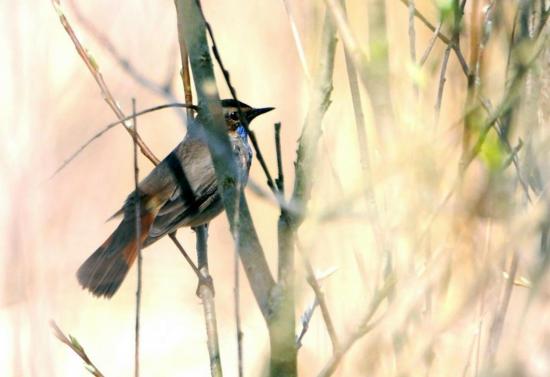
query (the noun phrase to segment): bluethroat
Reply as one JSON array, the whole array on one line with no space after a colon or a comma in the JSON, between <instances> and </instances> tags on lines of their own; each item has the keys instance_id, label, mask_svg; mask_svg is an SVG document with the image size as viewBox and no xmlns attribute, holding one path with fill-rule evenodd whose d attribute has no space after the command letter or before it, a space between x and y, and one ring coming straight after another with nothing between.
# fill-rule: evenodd
<instances>
[{"instance_id":1,"label":"bluethroat","mask_svg":"<svg viewBox=\"0 0 550 377\"><path fill-rule=\"evenodd\" d=\"M139 183L136 196L135 191L129 194L123 206L113 217L124 216L116 229L107 239L78 269L77 276L79 283L95 296L112 297L121 285L137 255L136 218L136 201L139 196L140 222L141 226L139 238L143 247L149 246L167 234L171 233L181 227L194 227L207 223L223 211L223 207L209 150L199 124L189 127L185 139ZM249 144L247 131L239 116L239 106L248 123L258 116L274 109L270 108L254 108L232 99L221 100L226 126L244 184L247 180L252 158L252 150Z\"/></svg>"}]
</instances>

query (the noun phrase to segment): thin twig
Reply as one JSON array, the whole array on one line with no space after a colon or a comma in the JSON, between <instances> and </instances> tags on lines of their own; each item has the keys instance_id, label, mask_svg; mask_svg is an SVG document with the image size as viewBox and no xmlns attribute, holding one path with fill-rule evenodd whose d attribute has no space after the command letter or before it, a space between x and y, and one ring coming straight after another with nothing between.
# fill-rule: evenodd
<instances>
[{"instance_id":1,"label":"thin twig","mask_svg":"<svg viewBox=\"0 0 550 377\"><path fill-rule=\"evenodd\" d=\"M419 66L422 67L428 58L434 46L437 39L443 23L440 21L435 29L426 49L423 54L418 63Z\"/></svg>"},{"instance_id":2,"label":"thin twig","mask_svg":"<svg viewBox=\"0 0 550 377\"><path fill-rule=\"evenodd\" d=\"M109 124L87 141L81 146L62 163L52 174L49 179L51 179L54 177L69 164L86 148L94 141L98 139L111 129L116 126L129 120L133 119L134 115L132 115L119 120L115 122ZM177 107L190 108L196 111L197 107L196 106L179 103L170 103L149 108L136 113L134 117L138 117L145 114L168 108ZM133 134L131 134L131 135L133 139Z\"/></svg>"},{"instance_id":3,"label":"thin twig","mask_svg":"<svg viewBox=\"0 0 550 377\"><path fill-rule=\"evenodd\" d=\"M318 282L309 259L298 240L296 240L297 248L303 261L306 273L306 279L315 294L316 300L321 310L324 322L332 344L334 354L338 353L340 349L340 345L336 331L322 290Z\"/></svg>"},{"instance_id":4,"label":"thin twig","mask_svg":"<svg viewBox=\"0 0 550 377\"><path fill-rule=\"evenodd\" d=\"M510 270L503 297L490 329L486 355L486 365L485 369L489 371L493 367L496 355L497 354L506 316L513 289L515 277L519 262L519 255L517 249L514 249Z\"/></svg>"},{"instance_id":5,"label":"thin twig","mask_svg":"<svg viewBox=\"0 0 550 377\"><path fill-rule=\"evenodd\" d=\"M373 184L369 151L369 146L366 121L362 107L356 68L353 64L351 55L348 46L344 45L346 67L354 111L356 130L359 147L360 159L365 188L365 196L368 207L368 211L372 226L376 245L381 255L388 255L388 250L385 239L385 232L380 223L380 217ZM342 6L344 15L347 19L345 4L343 1Z\"/></svg>"},{"instance_id":6,"label":"thin twig","mask_svg":"<svg viewBox=\"0 0 550 377\"><path fill-rule=\"evenodd\" d=\"M127 118L122 111L120 106L111 93L101 74L97 63L88 51L81 44L63 12L60 4L60 0L51 0L52 3L59 17L60 21L73 43L77 51L84 62L100 88L103 98L119 119L124 124L125 128L131 135L132 133L131 126L126 123ZM136 142L138 145L142 154L148 158L155 166L160 162L139 136L136 137Z\"/></svg>"},{"instance_id":7,"label":"thin twig","mask_svg":"<svg viewBox=\"0 0 550 377\"><path fill-rule=\"evenodd\" d=\"M437 126L439 120L444 87L446 80L446 74L447 66L450 55L451 45L448 45L445 50L444 55L442 62L439 81L438 90L435 107L435 114L434 125Z\"/></svg>"},{"instance_id":8,"label":"thin twig","mask_svg":"<svg viewBox=\"0 0 550 377\"><path fill-rule=\"evenodd\" d=\"M388 82L388 66L386 48L381 48L382 56L369 63L346 19L343 2L336 0L324 0L328 10L338 30L339 34L359 77L362 84L369 96L372 106L376 125L382 136L388 127L393 126L393 112ZM373 14L377 11L369 12L369 31L371 42L371 46L383 44L387 44L386 30L380 30L385 28L378 24L385 25L385 5L382 3L375 6L380 10L380 14Z\"/></svg>"},{"instance_id":9,"label":"thin twig","mask_svg":"<svg viewBox=\"0 0 550 377\"><path fill-rule=\"evenodd\" d=\"M293 37L298 54L301 65L305 76L308 83L310 83L311 79L308 66L306 59L304 50L296 24L295 20L291 11L288 0L282 0L284 5L285 11L288 17Z\"/></svg>"},{"instance_id":10,"label":"thin twig","mask_svg":"<svg viewBox=\"0 0 550 377\"><path fill-rule=\"evenodd\" d=\"M158 84L153 80L141 73L129 59L121 54L109 38L102 33L99 29L94 26L92 22L85 17L82 13L74 0L69 0L69 5L74 14L77 21L111 56L121 68L125 72L136 82L143 87L165 98L169 102L178 102L171 88L171 83L173 76L173 63L169 67L166 83L162 84ZM184 112L178 111L178 115L182 116ZM185 116L183 116L181 121L185 121ZM169 59L171 63L174 59Z\"/></svg>"},{"instance_id":11,"label":"thin twig","mask_svg":"<svg viewBox=\"0 0 550 377\"><path fill-rule=\"evenodd\" d=\"M284 201L284 194L285 190L284 183L283 162L282 159L281 142L280 135L281 127L281 123L279 122L274 124L275 136L275 142L276 152L277 164L278 176L275 181L279 194L283 196Z\"/></svg>"},{"instance_id":12,"label":"thin twig","mask_svg":"<svg viewBox=\"0 0 550 377\"><path fill-rule=\"evenodd\" d=\"M414 15L429 29L436 34L439 39L443 41L447 45L451 45L451 47L455 53L462 69L467 76L469 72L468 66L459 46L457 43L452 41L451 39L440 32L441 27L436 27L421 13L415 8ZM403 4L409 7L409 3L408 0L400 0Z\"/></svg>"},{"instance_id":13,"label":"thin twig","mask_svg":"<svg viewBox=\"0 0 550 377\"><path fill-rule=\"evenodd\" d=\"M426 17L415 8L414 9L414 15L427 27L433 32L437 35L437 37L441 40L446 44L450 44L451 40L450 38L446 36L438 30L437 29ZM410 4L408 0L400 0L402 3L408 7L410 7Z\"/></svg>"},{"instance_id":14,"label":"thin twig","mask_svg":"<svg viewBox=\"0 0 550 377\"><path fill-rule=\"evenodd\" d=\"M319 306L319 301L316 295L314 295L314 299L313 301L304 312L300 318L300 321L302 325L302 329L296 339L296 343L298 350L302 345L302 341L309 328L309 324L312 318L316 308ZM314 279L315 277L316 282L320 285L323 280L330 276L337 271L337 268L331 268L319 274L315 274Z\"/></svg>"},{"instance_id":15,"label":"thin twig","mask_svg":"<svg viewBox=\"0 0 550 377\"><path fill-rule=\"evenodd\" d=\"M137 251L137 279L136 302L135 325L135 343L134 366L134 376L139 377L139 365L140 343L140 314L142 290L142 256L141 233L141 216L139 184L139 170L137 152L137 134L136 102L134 97L132 100L133 130L133 152L134 174L135 216L136 247Z\"/></svg>"},{"instance_id":16,"label":"thin twig","mask_svg":"<svg viewBox=\"0 0 550 377\"><path fill-rule=\"evenodd\" d=\"M53 320L51 320L50 325L54 331L54 335L63 343L73 350L86 364L86 368L93 376L98 377L105 377L98 369L95 365L89 358L84 349L80 344L76 338L70 335L66 336L64 334L61 330Z\"/></svg>"},{"instance_id":17,"label":"thin twig","mask_svg":"<svg viewBox=\"0 0 550 377\"><path fill-rule=\"evenodd\" d=\"M483 324L483 318L485 310L486 288L487 287L483 286L480 298L479 313L479 317L477 329L478 336L477 340L474 373L474 377L478 377L479 373L480 358L481 350L481 344ZM491 245L492 225L492 221L488 220L487 226L485 247L484 248L484 253L482 261L482 266L485 267L487 263L487 259L489 254Z\"/></svg>"},{"instance_id":18,"label":"thin twig","mask_svg":"<svg viewBox=\"0 0 550 377\"><path fill-rule=\"evenodd\" d=\"M199 270L189 255L183 247L179 242L176 237L176 232L174 232L169 234L169 236L177 247L178 249L199 279L199 281L202 277L201 274Z\"/></svg>"}]
</instances>

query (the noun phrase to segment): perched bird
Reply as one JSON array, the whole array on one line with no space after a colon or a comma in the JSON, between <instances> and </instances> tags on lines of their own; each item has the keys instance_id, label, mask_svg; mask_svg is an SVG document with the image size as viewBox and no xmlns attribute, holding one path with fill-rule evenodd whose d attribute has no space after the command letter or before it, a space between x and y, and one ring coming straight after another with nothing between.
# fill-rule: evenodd
<instances>
[{"instance_id":1,"label":"perched bird","mask_svg":"<svg viewBox=\"0 0 550 377\"><path fill-rule=\"evenodd\" d=\"M164 236L182 227L195 227L206 223L222 212L223 207L209 150L201 126L189 127L185 139L138 184L138 196L135 191L129 194L123 206L113 217L123 215L123 219L116 229L107 239L78 269L77 278L82 287L96 296L112 297L120 286L137 256L136 217L136 199L139 195L140 222L141 226L139 235L142 247L148 246ZM235 156L245 183L247 179L252 157L252 150L248 143L248 134L239 117L239 106L247 122L251 122L257 116L272 110L273 108L254 108L232 99L221 100L226 125Z\"/></svg>"}]
</instances>

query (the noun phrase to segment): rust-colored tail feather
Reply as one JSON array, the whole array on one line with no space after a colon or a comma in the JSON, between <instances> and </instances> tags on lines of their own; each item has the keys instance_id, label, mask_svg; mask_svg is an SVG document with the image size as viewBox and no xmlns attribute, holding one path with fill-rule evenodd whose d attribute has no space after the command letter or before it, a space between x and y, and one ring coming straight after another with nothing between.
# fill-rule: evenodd
<instances>
[{"instance_id":1,"label":"rust-colored tail feather","mask_svg":"<svg viewBox=\"0 0 550 377\"><path fill-rule=\"evenodd\" d=\"M113 233L81 266L77 272L77 277L79 282L83 288L88 290L95 296L111 298L119 288L127 274L129 269L137 257L137 244L135 234L135 219L125 217ZM154 218L153 214L146 214L141 216L141 230L140 237L142 245L147 237L151 225Z\"/></svg>"}]
</instances>

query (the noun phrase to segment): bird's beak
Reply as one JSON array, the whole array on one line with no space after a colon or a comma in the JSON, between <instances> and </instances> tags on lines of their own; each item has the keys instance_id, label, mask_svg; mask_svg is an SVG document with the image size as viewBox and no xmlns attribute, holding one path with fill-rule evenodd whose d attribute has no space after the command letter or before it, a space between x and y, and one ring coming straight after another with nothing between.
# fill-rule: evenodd
<instances>
[{"instance_id":1,"label":"bird's beak","mask_svg":"<svg viewBox=\"0 0 550 377\"><path fill-rule=\"evenodd\" d=\"M265 107L267 108L262 108L252 109L248 111L247 116L248 120L250 121L254 119L256 117L260 115L268 112L274 109L274 107Z\"/></svg>"}]
</instances>

